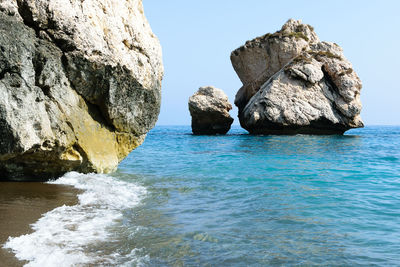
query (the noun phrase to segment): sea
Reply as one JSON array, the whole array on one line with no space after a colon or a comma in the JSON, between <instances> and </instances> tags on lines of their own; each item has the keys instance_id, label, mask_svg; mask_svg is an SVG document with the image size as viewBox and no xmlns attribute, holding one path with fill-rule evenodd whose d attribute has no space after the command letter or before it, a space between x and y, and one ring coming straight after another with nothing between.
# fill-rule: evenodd
<instances>
[{"instance_id":1,"label":"sea","mask_svg":"<svg viewBox=\"0 0 400 267\"><path fill-rule=\"evenodd\" d=\"M65 205L45 213L32 227L33 233L12 237L2 246L13 251L18 259L24 260L27 266L262 266L400 266L400 126L369 126L349 131L344 135L321 136L305 135L283 136L254 136L235 125L226 136L192 136L190 126L156 126L148 135L142 146L135 150L121 163L117 172L110 175L69 173L50 183L70 185L80 189L78 205Z\"/></svg>"}]
</instances>

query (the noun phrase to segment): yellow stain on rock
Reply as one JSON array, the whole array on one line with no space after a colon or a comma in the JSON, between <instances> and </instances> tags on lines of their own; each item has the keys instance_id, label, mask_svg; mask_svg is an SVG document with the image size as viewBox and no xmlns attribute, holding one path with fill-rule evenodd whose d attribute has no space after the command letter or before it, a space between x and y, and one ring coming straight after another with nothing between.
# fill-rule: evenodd
<instances>
[{"instance_id":1,"label":"yellow stain on rock","mask_svg":"<svg viewBox=\"0 0 400 267\"><path fill-rule=\"evenodd\" d=\"M76 143L62 154L65 159L76 160L80 158L82 161L82 171L86 172L107 173L115 171L120 161L126 157L131 151L139 146L144 140L145 135L138 137L128 133L115 132L96 120L89 114L87 104L80 102L80 108L86 109L83 113L81 109L77 109L74 115L70 114L69 121L73 127L76 139Z\"/></svg>"}]
</instances>

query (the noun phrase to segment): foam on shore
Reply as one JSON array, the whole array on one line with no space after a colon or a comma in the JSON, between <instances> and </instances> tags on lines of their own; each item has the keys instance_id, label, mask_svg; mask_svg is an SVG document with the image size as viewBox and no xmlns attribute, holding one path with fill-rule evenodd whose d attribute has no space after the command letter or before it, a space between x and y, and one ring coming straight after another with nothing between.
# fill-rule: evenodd
<instances>
[{"instance_id":1,"label":"foam on shore","mask_svg":"<svg viewBox=\"0 0 400 267\"><path fill-rule=\"evenodd\" d=\"M107 256L101 251L92 248L112 238L109 228L121 220L123 210L132 208L138 205L146 193L146 188L136 184L120 181L108 175L94 174L81 174L72 172L51 183L69 185L84 191L78 195L79 203L73 206L62 206L44 214L37 222L32 225L34 232L30 234L9 238L4 247L12 250L18 259L28 261L27 266L68 266L92 264L108 265L116 264L120 255L113 253Z\"/></svg>"}]
</instances>

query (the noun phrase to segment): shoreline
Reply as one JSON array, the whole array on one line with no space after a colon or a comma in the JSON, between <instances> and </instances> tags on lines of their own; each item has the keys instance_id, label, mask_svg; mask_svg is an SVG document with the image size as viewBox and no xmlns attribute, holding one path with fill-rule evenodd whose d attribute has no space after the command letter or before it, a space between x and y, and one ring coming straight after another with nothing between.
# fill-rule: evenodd
<instances>
[{"instance_id":1,"label":"shoreline","mask_svg":"<svg viewBox=\"0 0 400 267\"><path fill-rule=\"evenodd\" d=\"M56 208L65 205L74 205L78 203L77 195L82 191L71 186L54 184L49 184L37 182L0 182L0 258L0 262L6 266L22 266L27 262L19 261L11 251L2 247L7 241L9 236L15 237L34 232L29 226L39 220L43 214Z\"/></svg>"}]
</instances>

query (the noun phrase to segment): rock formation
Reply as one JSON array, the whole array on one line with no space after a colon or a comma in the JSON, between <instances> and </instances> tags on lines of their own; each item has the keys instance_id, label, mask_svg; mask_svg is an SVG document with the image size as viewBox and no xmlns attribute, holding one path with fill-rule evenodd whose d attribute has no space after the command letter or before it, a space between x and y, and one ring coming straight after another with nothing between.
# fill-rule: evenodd
<instances>
[{"instance_id":1,"label":"rock formation","mask_svg":"<svg viewBox=\"0 0 400 267\"><path fill-rule=\"evenodd\" d=\"M232 108L225 93L220 89L210 86L206 87L201 87L194 95L189 98L189 110L192 117L192 130L193 134L202 135L225 134L228 132L234 119L230 116L229 112Z\"/></svg>"},{"instance_id":2,"label":"rock formation","mask_svg":"<svg viewBox=\"0 0 400 267\"><path fill-rule=\"evenodd\" d=\"M151 29L144 15L141 0L108 0L104 1L88 0L83 1L65 0L2 0L0 6L0 178L27 179L43 179L57 176L69 171L108 173L116 169L118 163L143 141L147 132L154 126L160 110L161 84L163 73L160 44Z\"/></svg>"},{"instance_id":3,"label":"rock formation","mask_svg":"<svg viewBox=\"0 0 400 267\"><path fill-rule=\"evenodd\" d=\"M360 117L361 108L360 93L362 85L350 62L344 57L342 49L336 44L327 42L320 42L312 27L301 23L301 21L289 20L280 31L273 34L268 34L247 42L241 47L232 52L231 61L235 70L244 85L236 95L235 103L238 107L241 126L253 134L343 134L347 129L364 127Z\"/></svg>"}]
</instances>

